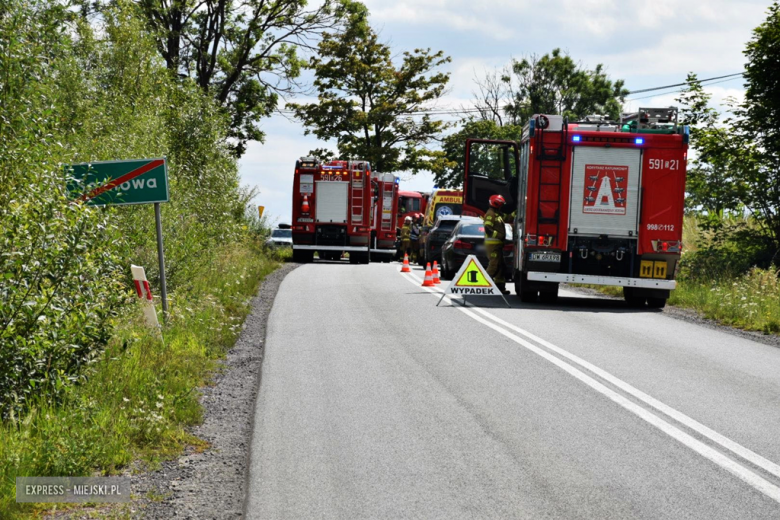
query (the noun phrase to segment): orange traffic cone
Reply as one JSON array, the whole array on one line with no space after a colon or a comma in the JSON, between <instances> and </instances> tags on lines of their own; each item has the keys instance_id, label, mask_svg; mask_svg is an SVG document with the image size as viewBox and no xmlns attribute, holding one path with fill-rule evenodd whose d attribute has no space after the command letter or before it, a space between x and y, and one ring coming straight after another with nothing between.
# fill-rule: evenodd
<instances>
[{"instance_id":1,"label":"orange traffic cone","mask_svg":"<svg viewBox=\"0 0 780 520\"><path fill-rule=\"evenodd\" d=\"M304 195L302 204L301 209L302 212L307 213L310 211L310 207L308 199L308 195Z\"/></svg>"},{"instance_id":2,"label":"orange traffic cone","mask_svg":"<svg viewBox=\"0 0 780 520\"><path fill-rule=\"evenodd\" d=\"M428 287L433 286L435 285L433 280L430 263L428 263L426 267L425 279L424 280L422 284L422 287Z\"/></svg>"},{"instance_id":3,"label":"orange traffic cone","mask_svg":"<svg viewBox=\"0 0 780 520\"><path fill-rule=\"evenodd\" d=\"M439 273L437 261L434 261L433 268L432 276L434 285L435 284L441 284L440 278L439 277Z\"/></svg>"},{"instance_id":4,"label":"orange traffic cone","mask_svg":"<svg viewBox=\"0 0 780 520\"><path fill-rule=\"evenodd\" d=\"M404 255L403 265L402 268L400 272L403 273L407 273L411 272L410 266L409 263L408 255L406 252Z\"/></svg>"}]
</instances>

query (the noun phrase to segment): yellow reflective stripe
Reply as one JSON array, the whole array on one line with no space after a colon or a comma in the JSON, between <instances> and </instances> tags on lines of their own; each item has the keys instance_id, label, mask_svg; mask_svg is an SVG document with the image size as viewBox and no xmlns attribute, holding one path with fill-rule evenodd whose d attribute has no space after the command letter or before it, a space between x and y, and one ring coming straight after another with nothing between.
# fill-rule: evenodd
<instances>
[{"instance_id":1,"label":"yellow reflective stripe","mask_svg":"<svg viewBox=\"0 0 780 520\"><path fill-rule=\"evenodd\" d=\"M494 238L487 238L485 241L486 244L499 244L503 243L503 240Z\"/></svg>"}]
</instances>

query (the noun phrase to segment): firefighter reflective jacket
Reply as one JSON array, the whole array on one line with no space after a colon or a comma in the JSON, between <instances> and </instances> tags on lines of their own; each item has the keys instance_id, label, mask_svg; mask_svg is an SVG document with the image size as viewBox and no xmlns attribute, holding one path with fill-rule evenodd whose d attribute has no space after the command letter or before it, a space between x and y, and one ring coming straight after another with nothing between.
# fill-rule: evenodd
<instances>
[{"instance_id":1,"label":"firefighter reflective jacket","mask_svg":"<svg viewBox=\"0 0 780 520\"><path fill-rule=\"evenodd\" d=\"M487 212L484 219L485 237L485 244L503 244L505 240L506 236L505 219L510 219L513 215L506 215L499 212L494 208L490 207Z\"/></svg>"},{"instance_id":2,"label":"firefighter reflective jacket","mask_svg":"<svg viewBox=\"0 0 780 520\"><path fill-rule=\"evenodd\" d=\"M410 240L410 237L411 229L409 225L404 225L401 230L401 240Z\"/></svg>"}]
</instances>

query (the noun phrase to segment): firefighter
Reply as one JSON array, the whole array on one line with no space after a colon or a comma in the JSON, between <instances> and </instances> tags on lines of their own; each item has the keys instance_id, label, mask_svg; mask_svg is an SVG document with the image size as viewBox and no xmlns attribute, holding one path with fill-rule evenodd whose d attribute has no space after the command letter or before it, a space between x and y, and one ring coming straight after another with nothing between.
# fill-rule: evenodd
<instances>
[{"instance_id":1,"label":"firefighter","mask_svg":"<svg viewBox=\"0 0 780 520\"><path fill-rule=\"evenodd\" d=\"M412 219L410 216L406 216L404 223L404 226L402 227L400 235L401 239L401 250L402 254L409 254L410 252L411 241L410 237L411 231ZM403 261L403 258L400 259Z\"/></svg>"},{"instance_id":2,"label":"firefighter","mask_svg":"<svg viewBox=\"0 0 780 520\"><path fill-rule=\"evenodd\" d=\"M412 262L417 262L419 255L419 240L421 228L420 223L420 213L414 214L410 228L410 245L411 249L410 260Z\"/></svg>"},{"instance_id":3,"label":"firefighter","mask_svg":"<svg viewBox=\"0 0 780 520\"><path fill-rule=\"evenodd\" d=\"M501 209L505 203L505 199L500 195L496 194L489 198L490 207L486 214L484 219L485 237L485 247L489 262L487 269L488 274L496 284L497 288L504 294L510 293L506 289L505 272L505 265L503 249L506 235L505 220L509 220L514 218L514 214L508 215L501 213Z\"/></svg>"}]
</instances>

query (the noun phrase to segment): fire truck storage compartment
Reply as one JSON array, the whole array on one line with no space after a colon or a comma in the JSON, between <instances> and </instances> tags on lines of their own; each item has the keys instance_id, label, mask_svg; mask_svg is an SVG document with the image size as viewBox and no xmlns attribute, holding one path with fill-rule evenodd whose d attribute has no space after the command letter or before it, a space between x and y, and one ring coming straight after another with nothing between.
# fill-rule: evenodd
<instances>
[{"instance_id":1,"label":"fire truck storage compartment","mask_svg":"<svg viewBox=\"0 0 780 520\"><path fill-rule=\"evenodd\" d=\"M569 235L605 235L619 237L636 237L638 222L641 150L635 149L582 146L575 146L573 151L569 229Z\"/></svg>"},{"instance_id":2,"label":"fire truck storage compartment","mask_svg":"<svg viewBox=\"0 0 780 520\"><path fill-rule=\"evenodd\" d=\"M347 222L348 197L348 182L338 181L316 181L316 222L321 223L340 223L342 224Z\"/></svg>"}]
</instances>

